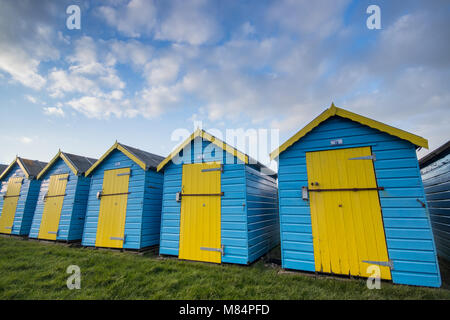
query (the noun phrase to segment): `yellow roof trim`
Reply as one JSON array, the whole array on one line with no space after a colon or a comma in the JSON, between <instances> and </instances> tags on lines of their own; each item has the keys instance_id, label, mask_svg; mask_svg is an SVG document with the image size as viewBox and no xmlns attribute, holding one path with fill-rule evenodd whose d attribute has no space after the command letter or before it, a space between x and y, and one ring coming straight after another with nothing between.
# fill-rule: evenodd
<instances>
[{"instance_id":1,"label":"yellow roof trim","mask_svg":"<svg viewBox=\"0 0 450 320\"><path fill-rule=\"evenodd\" d=\"M55 156L41 171L38 175L37 178L38 180L42 178L42 177L53 164L60 158L65 162L75 175L77 175L79 174L78 170L74 167L72 163L64 154L60 149L57 154Z\"/></svg>"},{"instance_id":2,"label":"yellow roof trim","mask_svg":"<svg viewBox=\"0 0 450 320\"><path fill-rule=\"evenodd\" d=\"M123 153L129 158L142 168L144 170L148 169L147 168L145 163L127 150L127 149L123 147L120 143L117 142L98 160L86 171L85 176L89 175L94 171L96 167L102 163L110 153L117 149Z\"/></svg>"},{"instance_id":3,"label":"yellow roof trim","mask_svg":"<svg viewBox=\"0 0 450 320\"><path fill-rule=\"evenodd\" d=\"M428 149L428 140L419 136L372 119L363 116L335 106L333 102L331 107L327 109L279 147L269 154L272 161L288 148L311 131L321 123L333 116L338 116L343 117L389 134L410 142L417 146Z\"/></svg>"},{"instance_id":4,"label":"yellow roof trim","mask_svg":"<svg viewBox=\"0 0 450 320\"><path fill-rule=\"evenodd\" d=\"M3 172L0 176L0 180L4 178L4 177L16 163L18 164L24 173L27 179L29 179L29 174L25 167L24 166L21 162L20 159L21 161L20 157L17 156L12 162Z\"/></svg>"},{"instance_id":5,"label":"yellow roof trim","mask_svg":"<svg viewBox=\"0 0 450 320\"><path fill-rule=\"evenodd\" d=\"M193 133L173 151L158 165L157 170L158 172L183 149L193 140L198 137L202 138L209 141L222 149L236 157L243 162L247 164L248 162L248 156L231 146L219 139L215 137L203 130L198 129Z\"/></svg>"}]
</instances>

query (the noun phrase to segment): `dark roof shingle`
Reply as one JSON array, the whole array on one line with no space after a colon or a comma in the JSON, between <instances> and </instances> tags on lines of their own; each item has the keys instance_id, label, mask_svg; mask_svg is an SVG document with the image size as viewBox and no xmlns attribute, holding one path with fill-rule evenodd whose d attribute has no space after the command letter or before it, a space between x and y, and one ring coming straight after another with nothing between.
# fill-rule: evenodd
<instances>
[{"instance_id":1,"label":"dark roof shingle","mask_svg":"<svg viewBox=\"0 0 450 320\"><path fill-rule=\"evenodd\" d=\"M154 154L135 148L119 143L120 145L134 155L145 163L147 167L152 169L156 169L159 163L163 160L164 160L164 157Z\"/></svg>"},{"instance_id":2,"label":"dark roof shingle","mask_svg":"<svg viewBox=\"0 0 450 320\"><path fill-rule=\"evenodd\" d=\"M18 159L22 164L29 175L31 177L36 177L39 173L47 164L46 162L42 162L37 160L31 160L22 158L18 158Z\"/></svg>"},{"instance_id":3,"label":"dark roof shingle","mask_svg":"<svg viewBox=\"0 0 450 320\"><path fill-rule=\"evenodd\" d=\"M86 172L97 160L97 159L76 155L68 153L62 152L66 157L72 164L81 174Z\"/></svg>"}]
</instances>

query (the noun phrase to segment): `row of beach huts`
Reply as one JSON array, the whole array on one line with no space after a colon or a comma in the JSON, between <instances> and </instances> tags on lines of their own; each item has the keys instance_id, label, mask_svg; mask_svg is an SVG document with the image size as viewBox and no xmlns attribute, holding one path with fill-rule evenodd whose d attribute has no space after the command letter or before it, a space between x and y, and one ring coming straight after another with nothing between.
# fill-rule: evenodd
<instances>
[{"instance_id":1,"label":"row of beach huts","mask_svg":"<svg viewBox=\"0 0 450 320\"><path fill-rule=\"evenodd\" d=\"M99 160L59 151L49 163L17 157L9 166L0 167L0 233L50 241L81 242L82 246L136 250L157 246L159 254L176 256L180 259L218 263L250 264L281 243L282 268L321 273L363 277L373 276L373 265L378 266L380 278L401 284L441 287L441 280L437 254L449 260L450 178L449 143L426 156L419 164L415 149L428 147L427 139L332 105L269 155L278 162L278 174L203 130L198 129L166 158L116 142Z\"/></svg>"}]
</instances>

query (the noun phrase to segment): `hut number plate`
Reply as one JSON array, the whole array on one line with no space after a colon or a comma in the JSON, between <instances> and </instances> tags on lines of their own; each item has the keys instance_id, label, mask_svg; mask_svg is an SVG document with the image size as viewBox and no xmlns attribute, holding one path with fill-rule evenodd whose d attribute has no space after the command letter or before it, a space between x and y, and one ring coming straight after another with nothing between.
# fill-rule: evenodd
<instances>
[{"instance_id":1,"label":"hut number plate","mask_svg":"<svg viewBox=\"0 0 450 320\"><path fill-rule=\"evenodd\" d=\"M335 140L331 140L330 143L332 145L342 145L343 143L343 139L337 139Z\"/></svg>"}]
</instances>

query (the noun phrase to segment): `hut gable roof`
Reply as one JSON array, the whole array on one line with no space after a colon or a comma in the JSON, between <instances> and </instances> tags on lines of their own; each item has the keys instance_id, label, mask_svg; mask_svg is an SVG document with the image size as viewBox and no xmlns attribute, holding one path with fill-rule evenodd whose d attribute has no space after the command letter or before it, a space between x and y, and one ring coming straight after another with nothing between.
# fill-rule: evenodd
<instances>
[{"instance_id":1,"label":"hut gable roof","mask_svg":"<svg viewBox=\"0 0 450 320\"><path fill-rule=\"evenodd\" d=\"M247 164L249 161L249 157L245 154L241 152L217 138L212 135L201 129L198 129L194 132L182 143L172 152L158 165L157 170L159 171L171 160L177 155L192 141L196 138L199 137L212 143L213 143L222 149L228 152L239 159L243 162Z\"/></svg>"},{"instance_id":2,"label":"hut gable roof","mask_svg":"<svg viewBox=\"0 0 450 320\"><path fill-rule=\"evenodd\" d=\"M28 179L32 179L36 178L39 173L47 164L46 162L42 162L37 160L31 160L18 157L16 157L16 159L2 172L0 176L0 180L3 179L16 163L18 164L24 173L27 178Z\"/></svg>"},{"instance_id":3,"label":"hut gable roof","mask_svg":"<svg viewBox=\"0 0 450 320\"><path fill-rule=\"evenodd\" d=\"M406 140L419 147L423 147L428 149L428 141L422 137L388 125L383 123L363 116L335 106L333 102L331 107L327 109L279 147L273 151L270 155L271 160L275 159L283 152L323 122L331 117L336 116L349 119L356 122L389 134L397 137L401 139Z\"/></svg>"},{"instance_id":4,"label":"hut gable roof","mask_svg":"<svg viewBox=\"0 0 450 320\"><path fill-rule=\"evenodd\" d=\"M38 174L37 179L41 179L44 174L54 165L57 160L62 159L72 171L76 175L84 174L97 160L97 159L90 158L82 156L72 154L59 151L56 155Z\"/></svg>"},{"instance_id":5,"label":"hut gable roof","mask_svg":"<svg viewBox=\"0 0 450 320\"><path fill-rule=\"evenodd\" d=\"M118 150L125 154L129 158L142 168L143 170L154 169L156 170L157 166L164 158L161 156L154 154L135 148L116 142L108 151L87 170L85 174L87 176L93 172L97 166L101 164L114 150Z\"/></svg>"},{"instance_id":6,"label":"hut gable roof","mask_svg":"<svg viewBox=\"0 0 450 320\"><path fill-rule=\"evenodd\" d=\"M212 135L205 131L206 130L198 129L194 132L182 143L172 152L158 165L157 170L158 171L162 170L169 162L171 160L177 155L192 141L198 137L199 137L214 144L223 150L229 153L237 158L246 164L254 164L260 168L264 168L266 173L272 176L276 176L276 173L264 165L238 150Z\"/></svg>"},{"instance_id":7,"label":"hut gable roof","mask_svg":"<svg viewBox=\"0 0 450 320\"><path fill-rule=\"evenodd\" d=\"M419 164L420 168L422 168L435 161L445 156L450 153L450 140L438 148L432 151L423 157L419 160Z\"/></svg>"}]
</instances>

